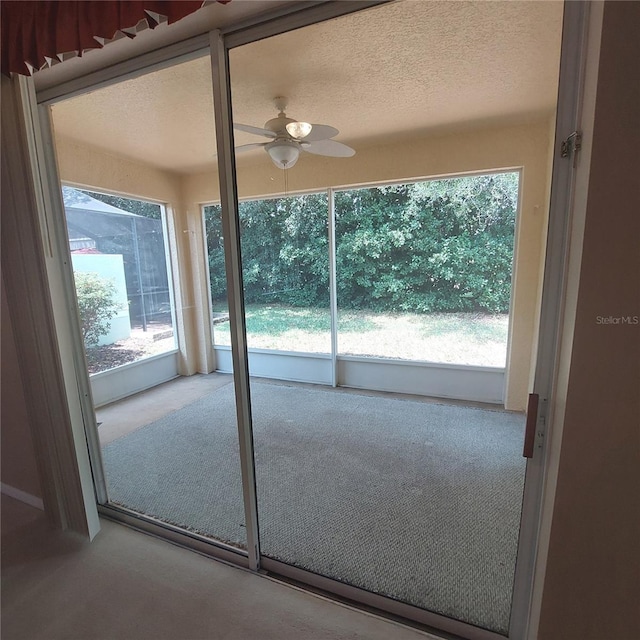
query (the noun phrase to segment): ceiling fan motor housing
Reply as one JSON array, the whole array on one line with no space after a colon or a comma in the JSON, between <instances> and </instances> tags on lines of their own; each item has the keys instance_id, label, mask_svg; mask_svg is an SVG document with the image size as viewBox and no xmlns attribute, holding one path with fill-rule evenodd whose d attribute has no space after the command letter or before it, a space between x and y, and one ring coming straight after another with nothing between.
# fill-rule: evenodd
<instances>
[{"instance_id":1,"label":"ceiling fan motor housing","mask_svg":"<svg viewBox=\"0 0 640 640\"><path fill-rule=\"evenodd\" d=\"M287 124L296 122L296 120L288 117L281 113L278 117L271 119L265 123L264 128L274 133L279 136L281 135L289 138L291 137L288 133L286 129Z\"/></svg>"}]
</instances>

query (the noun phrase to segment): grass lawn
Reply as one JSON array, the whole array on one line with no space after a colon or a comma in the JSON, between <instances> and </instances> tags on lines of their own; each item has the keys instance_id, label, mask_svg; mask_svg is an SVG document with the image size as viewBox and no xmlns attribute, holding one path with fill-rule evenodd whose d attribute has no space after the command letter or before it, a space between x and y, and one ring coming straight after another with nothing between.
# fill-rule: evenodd
<instances>
[{"instance_id":1,"label":"grass lawn","mask_svg":"<svg viewBox=\"0 0 640 640\"><path fill-rule=\"evenodd\" d=\"M504 366L506 361L508 314L450 313L416 314L410 313L379 313L367 311L340 311L338 323L338 353L353 355L430 361L446 363L491 366ZM246 305L246 318L248 347L255 348L321 353L330 353L330 315L328 309L296 308L277 305ZM214 324L214 343L221 345L230 345L229 321Z\"/></svg>"}]
</instances>

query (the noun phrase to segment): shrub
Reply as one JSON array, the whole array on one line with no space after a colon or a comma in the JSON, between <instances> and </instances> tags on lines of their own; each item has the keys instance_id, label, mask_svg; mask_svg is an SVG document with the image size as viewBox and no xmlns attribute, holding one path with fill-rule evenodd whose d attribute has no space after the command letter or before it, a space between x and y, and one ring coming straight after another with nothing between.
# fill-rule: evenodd
<instances>
[{"instance_id":1,"label":"shrub","mask_svg":"<svg viewBox=\"0 0 640 640\"><path fill-rule=\"evenodd\" d=\"M369 309L375 311L420 313L478 311L495 313L509 311L513 249L519 178L518 173L502 173L336 191L335 203L337 296L341 309ZM328 307L329 270L327 232L328 206L326 193L243 201L239 207L245 302L321 307ZM206 218L212 300L224 300L226 289L220 207L207 207Z\"/></svg>"},{"instance_id":2,"label":"shrub","mask_svg":"<svg viewBox=\"0 0 640 640\"><path fill-rule=\"evenodd\" d=\"M110 321L122 307L116 300L116 287L112 280L101 277L98 273L86 272L74 272L78 306L84 342L86 347L96 346L102 336L107 335L111 327Z\"/></svg>"}]
</instances>

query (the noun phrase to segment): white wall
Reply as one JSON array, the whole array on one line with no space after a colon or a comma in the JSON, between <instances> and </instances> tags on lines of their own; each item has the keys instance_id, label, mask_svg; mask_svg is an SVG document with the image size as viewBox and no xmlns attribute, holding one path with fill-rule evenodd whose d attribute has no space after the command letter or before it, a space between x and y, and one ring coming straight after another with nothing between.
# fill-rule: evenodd
<instances>
[{"instance_id":1,"label":"white wall","mask_svg":"<svg viewBox=\"0 0 640 640\"><path fill-rule=\"evenodd\" d=\"M109 320L110 328L107 334L100 337L98 345L108 345L120 340L127 339L131 334L128 299L127 295L123 256L116 254L71 254L74 272L94 273L103 278L113 283L115 288L114 302L119 305L116 314Z\"/></svg>"}]
</instances>

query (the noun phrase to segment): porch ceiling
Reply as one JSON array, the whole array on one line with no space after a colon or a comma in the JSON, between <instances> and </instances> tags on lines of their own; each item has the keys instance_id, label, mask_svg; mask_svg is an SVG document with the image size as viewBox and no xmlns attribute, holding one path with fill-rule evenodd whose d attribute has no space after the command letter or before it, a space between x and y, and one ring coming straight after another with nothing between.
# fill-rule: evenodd
<instances>
[{"instance_id":1,"label":"porch ceiling","mask_svg":"<svg viewBox=\"0 0 640 640\"><path fill-rule=\"evenodd\" d=\"M450 2L405 0L264 40L231 51L231 61L234 120L259 127L277 114L272 99L280 94L289 97L288 115L301 120L329 124L341 130L337 139L358 148L392 140L407 140L449 130L505 122L517 122L550 114L555 107L563 2ZM209 61L205 57L62 102L53 107L56 134L171 171L190 173L215 167L215 142ZM236 144L264 141L254 135L237 133Z\"/></svg>"}]
</instances>

